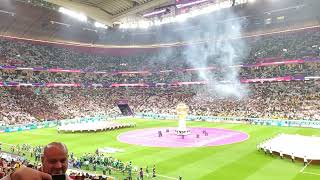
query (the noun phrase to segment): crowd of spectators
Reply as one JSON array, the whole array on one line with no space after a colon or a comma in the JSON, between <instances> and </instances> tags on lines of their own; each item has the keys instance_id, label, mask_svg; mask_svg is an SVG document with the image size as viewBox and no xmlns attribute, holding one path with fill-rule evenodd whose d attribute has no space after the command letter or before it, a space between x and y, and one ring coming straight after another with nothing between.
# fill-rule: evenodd
<instances>
[{"instance_id":1,"label":"crowd of spectators","mask_svg":"<svg viewBox=\"0 0 320 180\"><path fill-rule=\"evenodd\" d=\"M1 82L33 83L70 83L93 84L118 83L166 83L171 84L177 82L191 82L207 80L212 81L224 81L228 71L239 71L239 79L273 78L277 77L294 76L302 76L306 77L311 76L320 76L320 62L304 62L306 63L295 64L279 65L256 67L244 67L240 68L234 67L227 67L221 70L214 70L203 72L207 76L205 77L197 75L199 71L181 72L154 73L142 74L133 74L129 75L127 74L119 75L84 73L55 73L42 71L14 70L0 70L0 78Z\"/></svg>"},{"instance_id":2,"label":"crowd of spectators","mask_svg":"<svg viewBox=\"0 0 320 180\"><path fill-rule=\"evenodd\" d=\"M264 83L256 83L247 85L247 93L244 92L243 97L233 96L222 96L213 90L206 86L177 87L165 88L78 88L46 88L24 87L17 88L11 87L2 88L2 93L6 93L1 97L1 123L4 125L31 122L46 119L69 119L77 117L84 117L100 115L120 115L121 113L117 105L117 100L122 99L127 99L129 105L133 112L138 113L146 113L175 114L175 107L180 102L184 102L190 106L190 114L194 115L209 116L236 117L267 118L277 119L320 120L319 112L320 106L320 94L318 91L320 85L319 81L300 81ZM220 88L228 88L230 87L224 86Z\"/></svg>"},{"instance_id":3,"label":"crowd of spectators","mask_svg":"<svg viewBox=\"0 0 320 180\"><path fill-rule=\"evenodd\" d=\"M89 89L81 89L65 88L61 89L51 88L29 88L25 87L17 88L3 88L1 90L1 105L0 118L1 116L0 124L5 125L3 124L9 125L27 123L35 122L41 120L67 119L71 118L80 117L102 115L120 115L120 110L114 105L118 97L116 94L109 96L110 92L107 90L92 91Z\"/></svg>"},{"instance_id":4,"label":"crowd of spectators","mask_svg":"<svg viewBox=\"0 0 320 180\"><path fill-rule=\"evenodd\" d=\"M0 65L37 68L37 67L52 68L77 69L96 71L105 71L105 74L96 74L91 72L83 73L57 73L42 71L18 70L0 70L1 77L1 81L9 82L38 83L142 83L170 83L180 81L195 81L208 80L198 75L200 71L185 71L185 69L192 68L214 67L213 69L203 72L211 80L223 81L226 73L230 71L239 71L239 78L266 78L292 75L319 76L319 62L312 62L288 65L284 64L255 67L234 67L222 66L217 60L221 60L221 57L216 57L216 53L210 56L198 65L190 64L190 60L187 54L188 48L165 48L160 50L147 52L128 56L112 56L86 53L56 46L42 45L19 41L13 41L2 39L0 41ZM251 64L274 61L283 61L287 59L301 59L311 57L319 57L320 53L320 45L318 44L320 36L318 29L294 32L243 39L240 41L245 41L248 46L249 51L249 55L240 58L235 55L235 64L228 65ZM140 74L116 74L115 71L147 71L150 73Z\"/></svg>"},{"instance_id":5,"label":"crowd of spectators","mask_svg":"<svg viewBox=\"0 0 320 180\"><path fill-rule=\"evenodd\" d=\"M208 91L210 87L194 86L154 88L124 88L62 87L0 87L0 125L8 125L54 119L66 119L78 117L102 115L117 115L121 113L115 102L120 99L127 99L133 112L174 114L175 105L180 102L186 102L191 108L190 114L196 115L257 117L264 118L299 119L319 120L318 112L319 106L318 94L319 82L315 80L305 81L262 83L250 84L247 88L248 92L243 98L235 97L224 97L214 91ZM138 83L165 83L186 82L204 80L203 76L199 76L197 71L184 71L188 68L195 68L185 61L186 56L182 48L168 48L157 51L148 52L127 56L110 56L99 54L87 53L51 45L43 45L22 41L13 41L6 39L0 39L0 66L35 67L72 69L103 70L111 73L106 74L54 72L7 69L0 70L0 82L38 83ZM242 57L242 64L251 64L292 59L318 58L320 51L319 46L320 31L314 30L309 30L293 32L243 39L250 46L249 57ZM319 76L319 62L304 62L297 64L283 64L252 67L228 67L219 65L214 57L209 56L207 66L216 67L204 73L212 80L223 81L226 74L233 69L239 72L238 77L242 79L259 78L266 78L297 75L306 76ZM146 70L152 73L142 74L113 74L114 71L140 71ZM160 74L159 70L174 70Z\"/></svg>"},{"instance_id":6,"label":"crowd of spectators","mask_svg":"<svg viewBox=\"0 0 320 180\"><path fill-rule=\"evenodd\" d=\"M47 2L49 1L41 0L17 0L15 1L19 1L21 2L30 4L34 6L42 7L54 10L58 10L59 6L56 5L52 3Z\"/></svg>"},{"instance_id":7,"label":"crowd of spectators","mask_svg":"<svg viewBox=\"0 0 320 180\"><path fill-rule=\"evenodd\" d=\"M275 77L294 76L318 76L320 75L319 68L320 63L311 62L307 62L307 63L296 64L284 65L268 66L251 68L242 68L240 72L240 77L244 79L257 78L271 78Z\"/></svg>"},{"instance_id":8,"label":"crowd of spectators","mask_svg":"<svg viewBox=\"0 0 320 180\"><path fill-rule=\"evenodd\" d=\"M294 82L284 82L256 84L250 84L247 88L249 89L249 93L242 98L236 97L223 97L213 91L208 90L206 86L200 89L194 88L178 92L179 90L164 91L160 93L150 92L150 95L146 102L142 104L139 108L135 110L136 112L168 114L175 114L175 106L180 102L184 102L190 106L190 114L194 115L209 116L236 117L266 118L271 119L300 119L319 120L318 112L319 104L319 94L317 90L319 87L319 82L309 81L296 81Z\"/></svg>"},{"instance_id":9,"label":"crowd of spectators","mask_svg":"<svg viewBox=\"0 0 320 180\"><path fill-rule=\"evenodd\" d=\"M29 162L20 156L10 154L6 153L4 153L0 151L0 178L2 178L11 173L17 168L21 167L23 165L27 166L29 163Z\"/></svg>"},{"instance_id":10,"label":"crowd of spectators","mask_svg":"<svg viewBox=\"0 0 320 180\"><path fill-rule=\"evenodd\" d=\"M190 59L187 54L190 49L187 47L182 47L160 48L156 50L150 50L137 54L132 54L128 56L116 56L88 53L82 52L59 46L49 45L19 41L16 40L0 39L0 55L1 65L15 65L25 67L63 68L68 69L104 70L109 72L118 71L138 71L143 70L156 71L172 69L193 68L188 62L195 61L202 58L197 56L197 59ZM294 59L306 57L318 57L320 53L319 45L320 35L319 27L307 30L283 33L247 38L235 39L226 39L218 43L236 45L241 41L247 46L243 49L250 51L248 56L243 56L241 51L241 57L236 57L237 63L246 64L255 64L266 58L283 59ZM215 66L219 64L215 61L222 58L217 58L215 53L209 48L207 53L206 66ZM201 44L198 48L208 48L209 44ZM240 47L234 47L235 49Z\"/></svg>"},{"instance_id":11,"label":"crowd of spectators","mask_svg":"<svg viewBox=\"0 0 320 180\"><path fill-rule=\"evenodd\" d=\"M277 35L269 35L250 41L251 45L249 45L251 48L249 58L253 58L251 61L258 58L281 57L282 58L295 58L293 59L309 56L319 56L319 52L320 52L319 48L320 46L317 41L319 40L320 34L317 29L310 29L312 30L293 32L285 33L281 33Z\"/></svg>"}]
</instances>

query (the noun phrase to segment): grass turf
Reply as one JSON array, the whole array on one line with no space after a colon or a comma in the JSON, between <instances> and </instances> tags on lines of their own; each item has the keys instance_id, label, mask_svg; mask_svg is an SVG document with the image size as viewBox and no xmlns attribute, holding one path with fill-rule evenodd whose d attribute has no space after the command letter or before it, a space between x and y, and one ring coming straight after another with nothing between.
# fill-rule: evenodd
<instances>
[{"instance_id":1,"label":"grass turf","mask_svg":"<svg viewBox=\"0 0 320 180\"><path fill-rule=\"evenodd\" d=\"M53 141L60 141L65 143L69 147L69 152L74 152L75 156L79 156L86 152L94 153L97 148L106 147L121 148L125 151L111 155L125 162L132 161L133 165L145 168L148 164L150 172L154 163L155 164L157 174L176 178L180 175L186 180L196 180L200 179L207 180L215 179L222 180L268 180L272 178L274 180L311 180L320 179L320 165L310 165L303 171L312 173L299 173L303 166L302 162L291 163L290 159L281 160L278 156L269 156L257 151L256 145L265 139L276 135L279 133L284 133L320 136L320 131L317 129L284 127L264 126L237 124L214 123L202 122L187 122L187 126L202 127L210 127L223 128L242 131L248 133L251 137L246 141L239 143L214 147L190 148L156 148L130 145L116 141L117 136L123 132L141 128L175 126L177 125L177 121L161 120L150 120L134 119L138 127L95 133L78 133L58 134L55 128L41 129L28 131L0 134L0 142L12 144L18 144L27 143L33 145L43 145ZM164 177L159 177L156 179L169 179Z\"/></svg>"}]
</instances>

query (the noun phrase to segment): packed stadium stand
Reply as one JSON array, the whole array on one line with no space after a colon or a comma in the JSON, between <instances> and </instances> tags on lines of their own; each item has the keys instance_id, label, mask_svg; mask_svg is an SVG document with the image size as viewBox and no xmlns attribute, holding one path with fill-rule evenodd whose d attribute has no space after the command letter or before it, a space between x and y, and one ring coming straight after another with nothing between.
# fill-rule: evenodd
<instances>
[{"instance_id":1,"label":"packed stadium stand","mask_svg":"<svg viewBox=\"0 0 320 180\"><path fill-rule=\"evenodd\" d=\"M180 82L194 82L208 80L197 76L198 69L204 67L192 67L186 63L183 48L177 48L174 52L171 48L160 49L155 52L147 52L129 56L97 55L52 45L45 45L29 42L6 39L1 39L1 78L2 86L16 86L20 83L35 84L41 87L3 87L1 91L3 106L2 114L5 122L10 124L24 120L67 118L84 115L93 115L97 113L109 114L118 112L114 101L118 99L128 99L135 112L170 113L177 102L181 101L190 102L194 114L199 115L260 117L294 119L317 119L318 106L316 102L319 95L316 91L319 85L315 79L305 79L319 76L319 60L320 50L318 44L320 36L318 28L313 28L291 32L244 39L250 46L249 56L239 60L241 67L231 67L219 65L214 58L208 60L208 70L209 81L224 81L224 72L235 68L239 70L239 77L241 81L260 79L291 77L290 82L274 82L254 83L249 85L250 94L246 98L236 101L226 99L222 100L213 97L205 99L199 97L201 86L161 89L154 87L150 89L136 87L126 88L122 87L114 88L112 84L118 83L145 84L149 86L164 83L168 86L172 86ZM66 87L59 89L41 86L50 86L50 83L73 83L81 87ZM191 102L197 102L194 96L202 100L198 105ZM167 58L165 62L162 55L169 51ZM26 106L32 99L34 106ZM94 84L100 84L99 88L93 88ZM70 72L58 71L62 69ZM202 97L209 97L205 93ZM131 94L140 94L135 97Z\"/></svg>"},{"instance_id":2,"label":"packed stadium stand","mask_svg":"<svg viewBox=\"0 0 320 180\"><path fill-rule=\"evenodd\" d=\"M291 14L302 12L313 12L318 2L314 0L306 4L301 1L284 1L276 11L273 7L261 4L233 7L236 15L247 18L241 24L241 35L236 37L224 35L206 34L202 24L197 23L198 18L210 18L204 15L190 20L194 26L186 28L185 24L165 24L162 29L157 27L145 30L111 28L107 29L96 29L91 23L82 23L57 12L58 6L44 1L27 1L21 0L0 4L0 126L4 127L9 125L24 124L36 122L69 119L80 117L92 117L97 115L120 116L121 112L116 102L124 98L134 113L175 114L175 107L180 101L190 105L190 115L205 116L259 118L289 120L320 120L320 24L319 15L315 13L306 13L302 16L291 18ZM212 51L211 43L224 45L235 44L233 61L226 64L221 63L224 55L228 54L220 50L205 57L190 57L187 51L191 48ZM18 163L14 160L0 159L0 167L7 166L0 169L0 178L11 171ZM228 91L231 86L239 90L244 90L240 95L233 92L221 95L221 90ZM241 52L237 51L237 44L245 44L245 48L241 48ZM233 23L234 19L222 21L215 23ZM227 76L228 72L236 73L231 79ZM198 61L205 58L205 63L189 63ZM218 18L222 18L221 14L217 13ZM190 34L187 37L180 34ZM254 9L258 6L260 11Z\"/></svg>"}]
</instances>

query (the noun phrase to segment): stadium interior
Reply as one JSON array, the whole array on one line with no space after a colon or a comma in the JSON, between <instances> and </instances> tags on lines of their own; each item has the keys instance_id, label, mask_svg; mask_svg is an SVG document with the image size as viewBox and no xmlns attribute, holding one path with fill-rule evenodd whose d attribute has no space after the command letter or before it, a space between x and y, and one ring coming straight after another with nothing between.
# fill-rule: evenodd
<instances>
[{"instance_id":1,"label":"stadium interior","mask_svg":"<svg viewBox=\"0 0 320 180\"><path fill-rule=\"evenodd\" d=\"M1 0L0 5L0 150L2 157L0 164L0 179L16 168L16 164L32 164L36 167L45 144L52 140L64 141L78 158L70 158L70 177L74 179L141 179L139 169L143 167L146 179L247 179L275 179L294 180L319 179L320 153L312 151L312 157L303 165L292 165L289 161L285 163L275 157L282 156L281 142L270 138L284 137L279 133L300 134L313 138L310 144L319 143L320 111L320 0ZM161 138L165 141L175 139L170 128L177 125L177 106L180 102L189 106L186 119L191 135L177 135L179 139L187 141L181 146L189 148L173 148L159 142L153 146L137 142L131 143L126 139L152 137L149 141ZM237 159L248 165L237 170L238 176L228 174L227 170L232 171L231 165L225 164L226 169L210 168L210 162L217 160L210 151L224 157L223 148L234 149L253 149L251 154L242 153L244 157ZM183 155L172 157L167 166L161 158L180 150L186 153L198 147L196 158L205 160L201 155L211 157L205 166L187 159L190 167L182 169ZM211 144L220 133L204 129L194 129L197 127L223 128L235 130L221 132L221 138L232 136L240 131L248 135L236 143L220 146ZM91 136L91 132L98 140L92 139L92 148L81 149L73 138ZM262 170L243 174L253 167L256 159L264 167L269 167L269 174ZM295 160L305 162L307 148L303 148ZM296 141L286 139L282 142L292 142L295 149L304 146ZM140 149L129 150L135 146L146 147L142 154L133 154ZM114 144L98 144L104 135ZM293 155L287 145L284 156L291 159ZM119 148L126 149L132 156L121 155ZM144 128L145 132L138 134L124 134ZM148 134L147 128L164 128ZM271 129L263 129L263 135L259 136L254 132L266 127ZM144 155L152 162L145 168ZM271 161L277 163L273 169L266 164ZM265 156L263 152L271 152L272 158ZM272 154L272 144L279 149ZM275 168L284 167L283 174ZM158 151L162 153L157 156L151 154ZM30 137L30 142L26 141L23 136ZM287 134L285 137L298 138ZM153 171L157 166L157 174ZM39 131L38 135L31 134Z\"/></svg>"}]
</instances>

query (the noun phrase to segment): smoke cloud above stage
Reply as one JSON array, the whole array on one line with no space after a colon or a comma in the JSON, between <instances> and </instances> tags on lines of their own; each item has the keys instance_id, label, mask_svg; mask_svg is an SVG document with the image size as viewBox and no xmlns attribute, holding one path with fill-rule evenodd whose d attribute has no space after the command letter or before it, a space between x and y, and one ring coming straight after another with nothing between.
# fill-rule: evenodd
<instances>
[{"instance_id":1,"label":"smoke cloud above stage","mask_svg":"<svg viewBox=\"0 0 320 180\"><path fill-rule=\"evenodd\" d=\"M192 30L182 31L187 33L176 33L168 35L174 39L178 39L182 42L194 42L180 49L183 58L191 68L204 68L193 72L197 74L199 80L208 82L208 85L205 85L198 91L202 93L206 92L209 95L221 97L232 97L241 98L249 94L245 84L240 84L239 72L240 68L234 66L237 65L244 64L242 62L248 55L249 51L245 41L239 38L241 35L241 27L244 20L238 17L233 11L233 6L216 12L212 14L204 15L201 18L197 17L198 22L189 21L181 22L184 27ZM172 59L172 48L168 48L168 53L161 53L161 59L167 59L168 64ZM208 67L216 67L216 69L210 70L204 69Z\"/></svg>"},{"instance_id":2,"label":"smoke cloud above stage","mask_svg":"<svg viewBox=\"0 0 320 180\"><path fill-rule=\"evenodd\" d=\"M212 71L202 70L198 71L199 78L209 82L204 90L209 92L208 94L216 95L225 97L227 96L244 97L247 93L247 89L239 81L239 68L233 66L242 64L242 60L246 57L248 53L246 45L244 41L240 39L233 39L241 36L241 19L237 18L233 12L232 8L228 8L203 18L200 18L200 26L204 31L205 36L208 41L202 44L187 47L183 52L189 65L193 67L208 67L213 65L219 68ZM193 34L195 39L200 39L197 34ZM182 36L183 39L188 37Z\"/></svg>"}]
</instances>

